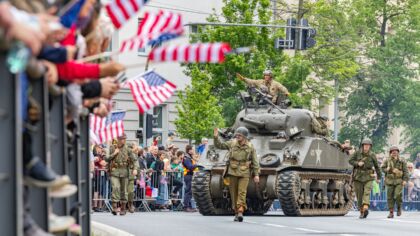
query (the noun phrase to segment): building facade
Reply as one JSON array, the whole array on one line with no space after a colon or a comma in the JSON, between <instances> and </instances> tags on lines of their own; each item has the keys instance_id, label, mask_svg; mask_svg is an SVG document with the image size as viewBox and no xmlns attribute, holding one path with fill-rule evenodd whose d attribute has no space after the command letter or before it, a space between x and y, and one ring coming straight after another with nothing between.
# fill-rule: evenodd
<instances>
[{"instance_id":1,"label":"building facade","mask_svg":"<svg viewBox=\"0 0 420 236\"><path fill-rule=\"evenodd\" d=\"M113 35L112 44L112 51L118 51L122 41L135 35L139 24L145 11L149 11L156 12L160 9L166 10L182 14L184 24L195 22L205 22L207 17L214 12L220 13L223 4L221 0L202 0L197 4L191 4L192 0L160 0L158 1L150 1L144 9L139 12L137 18L134 17ZM177 93L184 90L187 85L191 83L191 79L182 72L186 68L181 67L179 63L171 62L172 63L150 64L148 70L152 69L177 86L177 92L165 103L153 109L154 118L154 130L155 136L161 136L160 142L164 144L169 132L174 132L176 128L174 122L177 117L177 112L176 105L178 98ZM136 137L137 131L143 131L143 115L140 114L128 88L122 88L118 94L114 97L114 109L119 109L127 111L124 121L124 125L129 141L137 142L141 145L144 142ZM131 68L126 71L127 78L131 78L145 72L146 58L151 49L149 47L141 50L122 54L114 57L115 60ZM171 44L181 43L185 43L189 41L190 27L184 26L185 32L184 36L170 41ZM187 143L187 141L176 138L175 143L182 147ZM151 141L149 139L147 145L150 145Z\"/></svg>"}]
</instances>

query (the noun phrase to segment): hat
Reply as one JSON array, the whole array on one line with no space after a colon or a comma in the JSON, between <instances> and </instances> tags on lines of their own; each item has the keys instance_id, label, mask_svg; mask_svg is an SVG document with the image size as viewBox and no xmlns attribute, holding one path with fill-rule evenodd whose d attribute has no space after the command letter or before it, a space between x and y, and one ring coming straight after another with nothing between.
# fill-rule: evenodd
<instances>
[{"instance_id":1,"label":"hat","mask_svg":"<svg viewBox=\"0 0 420 236\"><path fill-rule=\"evenodd\" d=\"M175 136L175 133L171 131L169 131L168 134L169 138L171 136Z\"/></svg>"},{"instance_id":2,"label":"hat","mask_svg":"<svg viewBox=\"0 0 420 236\"><path fill-rule=\"evenodd\" d=\"M127 139L126 133L123 133L122 135L117 138L119 139Z\"/></svg>"}]
</instances>

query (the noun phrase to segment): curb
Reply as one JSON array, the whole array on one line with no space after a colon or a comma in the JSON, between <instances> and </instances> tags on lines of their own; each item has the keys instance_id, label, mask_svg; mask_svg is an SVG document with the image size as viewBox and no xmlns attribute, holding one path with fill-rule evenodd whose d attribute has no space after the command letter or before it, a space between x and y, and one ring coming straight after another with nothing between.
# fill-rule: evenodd
<instances>
[{"instance_id":1,"label":"curb","mask_svg":"<svg viewBox=\"0 0 420 236\"><path fill-rule=\"evenodd\" d=\"M92 235L97 236L134 236L134 235L119 229L112 227L108 225L93 221L91 223L92 231Z\"/></svg>"}]
</instances>

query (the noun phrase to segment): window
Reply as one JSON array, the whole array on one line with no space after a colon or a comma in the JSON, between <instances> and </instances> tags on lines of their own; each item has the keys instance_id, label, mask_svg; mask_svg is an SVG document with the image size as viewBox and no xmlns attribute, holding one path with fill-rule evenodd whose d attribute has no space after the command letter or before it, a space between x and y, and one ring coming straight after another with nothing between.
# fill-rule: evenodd
<instances>
[{"instance_id":1,"label":"window","mask_svg":"<svg viewBox=\"0 0 420 236\"><path fill-rule=\"evenodd\" d=\"M163 129L163 106L157 106L153 108L153 115L154 117L153 122L153 128ZM143 128L144 115L142 114L140 114L139 119L139 127L142 128Z\"/></svg>"}]
</instances>

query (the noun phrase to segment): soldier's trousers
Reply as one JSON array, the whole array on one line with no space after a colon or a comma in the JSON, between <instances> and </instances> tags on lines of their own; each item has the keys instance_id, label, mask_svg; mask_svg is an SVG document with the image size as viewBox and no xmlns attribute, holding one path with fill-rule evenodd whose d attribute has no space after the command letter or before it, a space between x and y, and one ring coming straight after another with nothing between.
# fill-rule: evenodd
<instances>
[{"instance_id":1,"label":"soldier's trousers","mask_svg":"<svg viewBox=\"0 0 420 236\"><path fill-rule=\"evenodd\" d=\"M134 199L134 186L135 180L133 179L129 179L128 182L127 190L128 194L128 202L132 202Z\"/></svg>"},{"instance_id":2,"label":"soldier's trousers","mask_svg":"<svg viewBox=\"0 0 420 236\"><path fill-rule=\"evenodd\" d=\"M122 203L127 202L128 194L127 195L128 178L126 177L117 177L111 176L112 196L111 195L112 202L117 202L121 201Z\"/></svg>"},{"instance_id":3,"label":"soldier's trousers","mask_svg":"<svg viewBox=\"0 0 420 236\"><path fill-rule=\"evenodd\" d=\"M229 188L231 199L232 205L232 209L236 210L240 207L242 206L245 210L247 209L246 202L247 189L250 177L241 177L233 176L229 175Z\"/></svg>"},{"instance_id":4,"label":"soldier's trousers","mask_svg":"<svg viewBox=\"0 0 420 236\"><path fill-rule=\"evenodd\" d=\"M358 207L359 210L363 205L370 205L370 195L372 188L372 180L368 180L370 181L364 182L355 181L353 182L356 195L357 199Z\"/></svg>"},{"instance_id":5,"label":"soldier's trousers","mask_svg":"<svg viewBox=\"0 0 420 236\"><path fill-rule=\"evenodd\" d=\"M402 202L402 191L403 189L402 184L398 184L396 185L386 185L387 189L387 199L388 207L390 210L394 208L396 202L398 208L401 208Z\"/></svg>"}]
</instances>

